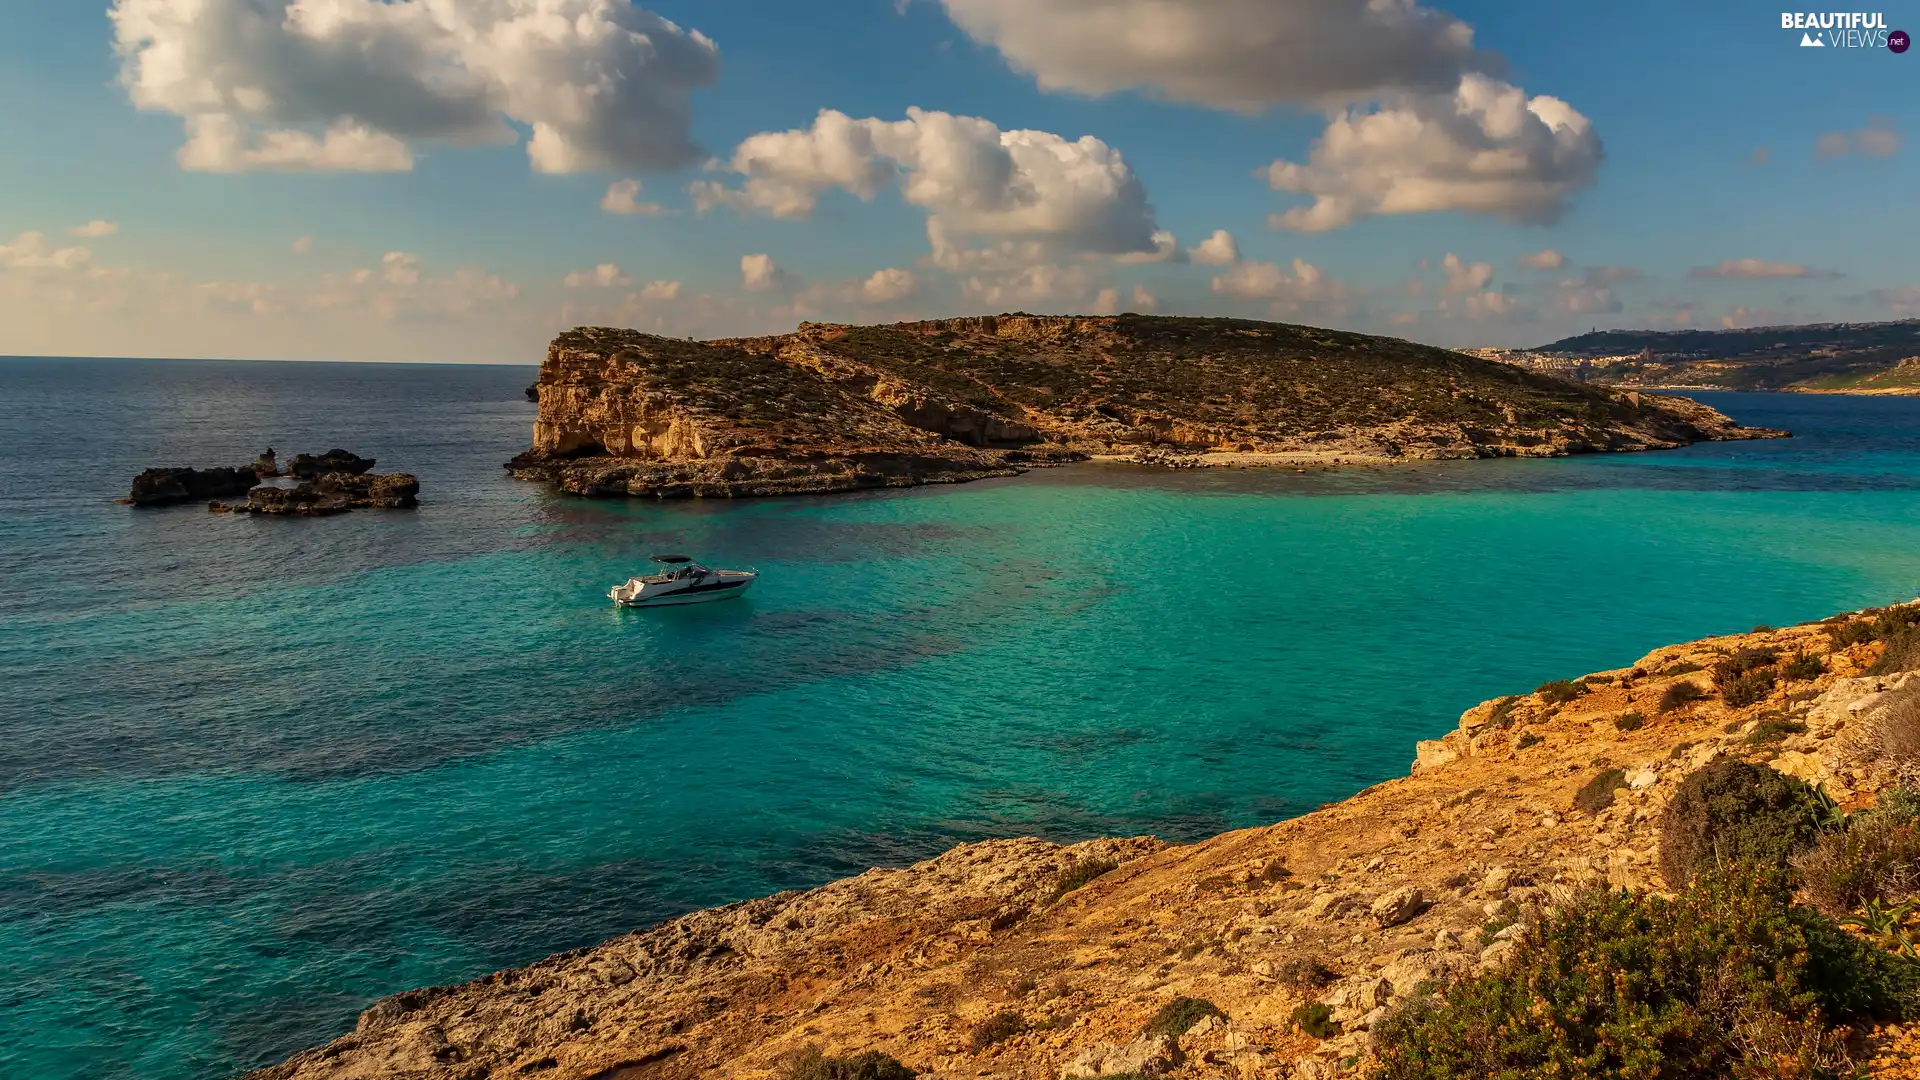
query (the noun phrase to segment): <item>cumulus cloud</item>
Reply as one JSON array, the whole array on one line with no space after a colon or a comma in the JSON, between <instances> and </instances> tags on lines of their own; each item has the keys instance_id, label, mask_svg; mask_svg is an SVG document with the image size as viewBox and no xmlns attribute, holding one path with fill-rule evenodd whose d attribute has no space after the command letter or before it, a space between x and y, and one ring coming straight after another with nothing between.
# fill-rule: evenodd
<instances>
[{"instance_id":1,"label":"cumulus cloud","mask_svg":"<svg viewBox=\"0 0 1920 1080\"><path fill-rule=\"evenodd\" d=\"M1445 90L1466 70L1497 65L1498 59L1475 50L1472 29L1460 20L1408 0L942 0L952 20L976 40L998 49L1013 66L1034 76L1042 88L1097 95L1138 88L1170 99L1253 113L1280 103L1345 104L1392 90Z\"/></svg>"},{"instance_id":2,"label":"cumulus cloud","mask_svg":"<svg viewBox=\"0 0 1920 1080\"><path fill-rule=\"evenodd\" d=\"M48 244L44 232L30 231L21 234L10 243L0 244L0 269L27 270L76 270L86 267L91 259L91 250L82 246L56 248Z\"/></svg>"},{"instance_id":3,"label":"cumulus cloud","mask_svg":"<svg viewBox=\"0 0 1920 1080\"><path fill-rule=\"evenodd\" d=\"M660 203L637 201L642 189L641 181L634 179L624 179L611 182L599 205L603 211L618 215L659 215L667 212Z\"/></svg>"},{"instance_id":4,"label":"cumulus cloud","mask_svg":"<svg viewBox=\"0 0 1920 1080\"><path fill-rule=\"evenodd\" d=\"M623 287L631 284L631 279L625 275L617 264L607 263L598 265L592 269L570 272L563 279L564 286L568 288L604 288Z\"/></svg>"},{"instance_id":5,"label":"cumulus cloud","mask_svg":"<svg viewBox=\"0 0 1920 1080\"><path fill-rule=\"evenodd\" d=\"M1241 259L1236 240L1228 230L1219 229L1198 245L1188 250L1192 261L1205 265L1222 266L1236 263Z\"/></svg>"},{"instance_id":6,"label":"cumulus cloud","mask_svg":"<svg viewBox=\"0 0 1920 1080\"><path fill-rule=\"evenodd\" d=\"M799 285L799 278L778 266L769 254L744 254L740 261L743 287L749 291L781 291L790 289Z\"/></svg>"},{"instance_id":7,"label":"cumulus cloud","mask_svg":"<svg viewBox=\"0 0 1920 1080\"><path fill-rule=\"evenodd\" d=\"M1813 269L1801 264L1746 258L1725 260L1713 266L1696 266L1690 270L1689 276L1696 279L1831 279L1843 276L1836 271Z\"/></svg>"},{"instance_id":8,"label":"cumulus cloud","mask_svg":"<svg viewBox=\"0 0 1920 1080\"><path fill-rule=\"evenodd\" d=\"M907 203L929 211L928 232L938 258L957 266L965 260L963 240L972 237L1031 244L1035 251L1107 254L1160 253L1163 245L1142 185L1119 152L1091 135L1072 141L1042 130L1003 131L988 120L910 107L906 120L857 119L824 109L810 128L757 134L739 143L726 168L746 178L737 189L707 179L689 188L697 209L724 207L782 218L808 218L825 190L844 190L866 200L895 185Z\"/></svg>"},{"instance_id":9,"label":"cumulus cloud","mask_svg":"<svg viewBox=\"0 0 1920 1080\"><path fill-rule=\"evenodd\" d=\"M1180 247L1177 238L1173 233L1164 230L1155 232L1152 237L1153 249L1149 251L1123 253L1114 257L1116 262L1122 265L1137 265L1157 263L1183 263L1188 261L1188 252Z\"/></svg>"},{"instance_id":10,"label":"cumulus cloud","mask_svg":"<svg viewBox=\"0 0 1920 1080\"><path fill-rule=\"evenodd\" d=\"M1562 100L1544 95L1530 98L1519 88L1485 76L1467 75L1452 95L1405 95L1382 107L1347 110L1333 119L1304 164L1278 159L1263 172L1272 188L1312 196L1312 203L1274 216L1273 225L1306 232L1328 231L1370 216L1456 210L1485 214L1520 223L1548 223L1560 217L1571 193L1592 183L1602 157L1601 144L1588 119Z\"/></svg>"},{"instance_id":11,"label":"cumulus cloud","mask_svg":"<svg viewBox=\"0 0 1920 1080\"><path fill-rule=\"evenodd\" d=\"M1893 127L1891 119L1884 117L1872 117L1865 128L1856 131L1830 132L1820 135L1816 141L1815 152L1819 157L1837 157L1855 153L1871 157L1891 157L1898 153L1902 142L1901 134Z\"/></svg>"},{"instance_id":12,"label":"cumulus cloud","mask_svg":"<svg viewBox=\"0 0 1920 1080\"><path fill-rule=\"evenodd\" d=\"M1768 308L1755 308L1742 305L1735 307L1721 319L1722 326L1731 329L1781 325L1788 321L1786 316L1776 310Z\"/></svg>"},{"instance_id":13,"label":"cumulus cloud","mask_svg":"<svg viewBox=\"0 0 1920 1080\"><path fill-rule=\"evenodd\" d=\"M1138 312L1151 312L1157 309L1159 305L1158 298L1144 286L1136 284L1131 293L1132 308Z\"/></svg>"},{"instance_id":14,"label":"cumulus cloud","mask_svg":"<svg viewBox=\"0 0 1920 1080\"><path fill-rule=\"evenodd\" d=\"M963 294L990 307L1025 307L1039 305L1057 305L1063 308L1082 306L1093 290L1093 277L1083 264L1038 263L995 275L978 275L968 278L962 285Z\"/></svg>"},{"instance_id":15,"label":"cumulus cloud","mask_svg":"<svg viewBox=\"0 0 1920 1080\"><path fill-rule=\"evenodd\" d=\"M1442 291L1451 295L1459 295L1481 291L1492 281L1495 267L1485 262L1466 263L1455 254L1447 253L1442 261L1442 268L1447 278Z\"/></svg>"},{"instance_id":16,"label":"cumulus cloud","mask_svg":"<svg viewBox=\"0 0 1920 1080\"><path fill-rule=\"evenodd\" d=\"M311 252L315 242L313 236L302 236L295 239L289 247L294 254L306 254Z\"/></svg>"},{"instance_id":17,"label":"cumulus cloud","mask_svg":"<svg viewBox=\"0 0 1920 1080\"><path fill-rule=\"evenodd\" d=\"M1353 287L1327 276L1319 267L1295 257L1289 272L1272 262L1250 261L1237 263L1210 281L1213 293L1238 299L1258 299L1270 301L1270 309L1274 314L1289 315L1312 309L1336 313L1349 310L1357 294Z\"/></svg>"},{"instance_id":18,"label":"cumulus cloud","mask_svg":"<svg viewBox=\"0 0 1920 1080\"><path fill-rule=\"evenodd\" d=\"M1522 268L1537 270L1556 270L1565 267L1568 261L1560 252L1550 248L1541 251L1522 255L1516 260Z\"/></svg>"},{"instance_id":19,"label":"cumulus cloud","mask_svg":"<svg viewBox=\"0 0 1920 1080\"><path fill-rule=\"evenodd\" d=\"M70 229L69 233L77 237L93 239L102 238L116 234L118 230L118 224L105 220L95 219L84 224Z\"/></svg>"},{"instance_id":20,"label":"cumulus cloud","mask_svg":"<svg viewBox=\"0 0 1920 1080\"><path fill-rule=\"evenodd\" d=\"M890 303L906 299L917 294L921 286L919 279L911 270L894 267L876 271L861 283L860 289L863 300L874 303Z\"/></svg>"},{"instance_id":21,"label":"cumulus cloud","mask_svg":"<svg viewBox=\"0 0 1920 1080\"><path fill-rule=\"evenodd\" d=\"M645 283L638 294L641 300L648 302L670 302L678 299L682 288L682 283L676 280L653 280Z\"/></svg>"},{"instance_id":22,"label":"cumulus cloud","mask_svg":"<svg viewBox=\"0 0 1920 1080\"><path fill-rule=\"evenodd\" d=\"M116 0L111 10L122 84L137 107L180 115L188 133L177 159L187 169L227 172L249 170L405 171L413 166L412 144L425 140L464 146L518 141L511 121L532 130L526 150L535 169L556 174L607 168L672 169L700 159L689 133L691 92L715 80L720 64L714 42L624 0Z\"/></svg>"},{"instance_id":23,"label":"cumulus cloud","mask_svg":"<svg viewBox=\"0 0 1920 1080\"><path fill-rule=\"evenodd\" d=\"M363 268L344 274L323 276L320 287L299 298L300 306L312 311L364 308L381 320L463 318L490 311L520 295L518 286L480 268L462 267L449 274L429 274L420 255L395 250L384 255L378 267Z\"/></svg>"}]
</instances>

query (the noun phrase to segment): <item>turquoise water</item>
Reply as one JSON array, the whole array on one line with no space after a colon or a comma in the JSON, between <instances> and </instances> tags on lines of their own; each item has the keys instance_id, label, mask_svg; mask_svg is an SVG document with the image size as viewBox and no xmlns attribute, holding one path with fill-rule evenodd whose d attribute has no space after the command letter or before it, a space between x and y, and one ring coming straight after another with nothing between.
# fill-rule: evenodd
<instances>
[{"instance_id":1,"label":"turquoise water","mask_svg":"<svg viewBox=\"0 0 1920 1080\"><path fill-rule=\"evenodd\" d=\"M0 360L0 1076L223 1077L342 1032L371 998L417 985L462 980L705 906L916 859L964 839L1033 833L1059 839L1146 832L1182 840L1293 815L1405 770L1415 740L1443 732L1466 705L1545 680L1625 663L1668 642L1913 597L1920 578L1920 401L1703 394L1744 421L1795 428L1802 438L1565 461L1447 463L1348 473L1164 472L1090 465L950 488L731 504L585 503L507 480L498 465L527 439L526 369ZM271 441L283 453L342 445L422 476L421 510L308 521L254 521L187 508L141 513L109 502L144 464L243 462ZM680 610L619 612L601 594L664 548L765 572L746 600Z\"/></svg>"}]
</instances>

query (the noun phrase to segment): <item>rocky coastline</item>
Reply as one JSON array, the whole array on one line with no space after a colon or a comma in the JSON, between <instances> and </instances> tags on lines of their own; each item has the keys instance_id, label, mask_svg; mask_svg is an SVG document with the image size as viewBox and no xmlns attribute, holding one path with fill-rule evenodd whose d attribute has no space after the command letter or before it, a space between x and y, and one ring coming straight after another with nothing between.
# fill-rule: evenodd
<instances>
[{"instance_id":1,"label":"rocky coastline","mask_svg":"<svg viewBox=\"0 0 1920 1080\"><path fill-rule=\"evenodd\" d=\"M1299 818L1177 846L1144 836L1059 845L1032 838L968 843L921 863L688 915L605 943L463 984L411 991L372 1005L349 1035L254 1074L254 1080L519 1077L570 1080L841 1075L795 1071L810 1052L879 1063L886 1056L923 1075L1081 1080L1112 1076L1323 1078L1365 1071L1395 1010L1451 980L1502 970L1545 914L1596 887L1663 892L1663 824L1690 777L1716 762L1753 762L1822 787L1837 814L1875 805L1896 782L1871 762L1871 733L1897 710L1920 708L1920 600L1906 606L1658 648L1630 665L1475 705L1446 736L1418 744L1411 773ZM1861 1075L1903 1077L1920 1031L1873 1025L1844 1034Z\"/></svg>"},{"instance_id":2,"label":"rocky coastline","mask_svg":"<svg viewBox=\"0 0 1920 1080\"><path fill-rule=\"evenodd\" d=\"M247 466L208 468L172 467L147 469L134 478L129 496L119 501L139 507L164 507L204 501L211 512L287 517L331 516L362 508L400 509L417 507L418 479L409 473L372 474L376 461L338 448L319 454L296 454L283 473L272 447ZM243 502L221 502L237 496L246 496Z\"/></svg>"},{"instance_id":3,"label":"rocky coastline","mask_svg":"<svg viewBox=\"0 0 1920 1080\"><path fill-rule=\"evenodd\" d=\"M1691 399L1586 386L1411 342L1280 324L1200 318L1039 316L1015 314L869 327L809 324L779 337L693 342L610 328L579 328L555 338L529 395L539 406L531 448L506 464L512 474L582 496L725 497L800 494L974 480L1098 457L1178 467L1327 464L1564 455L1673 448L1698 441L1784 437L1785 432L1748 428Z\"/></svg>"}]
</instances>

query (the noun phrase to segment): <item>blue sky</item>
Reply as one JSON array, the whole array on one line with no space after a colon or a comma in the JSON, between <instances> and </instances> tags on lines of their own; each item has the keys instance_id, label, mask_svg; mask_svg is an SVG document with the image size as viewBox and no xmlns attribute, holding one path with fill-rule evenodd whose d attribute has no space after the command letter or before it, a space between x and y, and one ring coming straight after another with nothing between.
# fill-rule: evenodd
<instances>
[{"instance_id":1,"label":"blue sky","mask_svg":"<svg viewBox=\"0 0 1920 1080\"><path fill-rule=\"evenodd\" d=\"M1736 3L1403 4L1387 21L1359 0L1189 0L1026 0L845 0L832 4L600 0L291 0L163 0L114 0L120 28L101 4L19 0L0 14L0 353L535 362L555 329L599 321L702 337L783 330L801 319L872 321L1004 310L1225 314L1342 326L1447 344L1534 345L1593 326L1757 324L1920 315L1913 150L1903 143L1920 79L1920 53L1801 46L1776 9ZM603 211L610 185L628 179L660 213ZM1889 28L1920 27L1920 7L1884 13ZM428 69L435 75L385 93L366 88ZM823 108L845 114L846 126L813 126ZM354 133L337 147L321 142L329 127ZM555 90L600 85L593 101Z\"/></svg>"}]
</instances>

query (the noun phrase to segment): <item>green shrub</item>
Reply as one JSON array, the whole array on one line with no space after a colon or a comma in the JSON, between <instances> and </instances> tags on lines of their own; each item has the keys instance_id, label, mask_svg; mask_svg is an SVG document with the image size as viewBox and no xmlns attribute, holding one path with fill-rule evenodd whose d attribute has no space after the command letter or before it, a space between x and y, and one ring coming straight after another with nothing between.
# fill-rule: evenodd
<instances>
[{"instance_id":1,"label":"green shrub","mask_svg":"<svg viewBox=\"0 0 1920 1080\"><path fill-rule=\"evenodd\" d=\"M1827 632L1833 649L1837 650L1864 643L1874 640L1875 636L1872 622L1868 620L1847 620L1828 625Z\"/></svg>"},{"instance_id":2,"label":"green shrub","mask_svg":"<svg viewBox=\"0 0 1920 1080\"><path fill-rule=\"evenodd\" d=\"M1781 667L1781 675L1788 680L1803 681L1815 679L1826 671L1826 664L1822 657L1800 650Z\"/></svg>"},{"instance_id":3,"label":"green shrub","mask_svg":"<svg viewBox=\"0 0 1920 1080\"><path fill-rule=\"evenodd\" d=\"M1515 742L1515 749L1525 749L1545 742L1544 737L1532 732L1523 732Z\"/></svg>"},{"instance_id":4,"label":"green shrub","mask_svg":"<svg viewBox=\"0 0 1920 1080\"><path fill-rule=\"evenodd\" d=\"M1012 1011L1002 1011L983 1020L973 1028L971 1035L972 1049L977 1052L1029 1030L1029 1025L1019 1013Z\"/></svg>"},{"instance_id":5,"label":"green shrub","mask_svg":"<svg viewBox=\"0 0 1920 1080\"><path fill-rule=\"evenodd\" d=\"M1564 704L1575 700L1588 692L1588 688L1580 683L1564 680L1556 680L1541 685L1533 692L1548 704Z\"/></svg>"},{"instance_id":6,"label":"green shrub","mask_svg":"<svg viewBox=\"0 0 1920 1080\"><path fill-rule=\"evenodd\" d=\"M1616 790L1627 786L1624 769L1610 768L1597 775L1580 788L1573 798L1574 806L1590 814L1597 814L1614 804Z\"/></svg>"},{"instance_id":7,"label":"green shrub","mask_svg":"<svg viewBox=\"0 0 1920 1080\"><path fill-rule=\"evenodd\" d=\"M1776 685L1776 677L1772 671L1763 669L1750 672L1733 678L1722 686L1723 698L1728 707L1742 708L1757 704L1771 695Z\"/></svg>"},{"instance_id":8,"label":"green shrub","mask_svg":"<svg viewBox=\"0 0 1920 1080\"><path fill-rule=\"evenodd\" d=\"M1911 818L1876 813L1858 816L1847 828L1822 834L1816 847L1795 859L1808 900L1824 913L1835 916L1857 911L1871 902L1896 903L1911 899L1920 891L1920 829L1916 829Z\"/></svg>"},{"instance_id":9,"label":"green shrub","mask_svg":"<svg viewBox=\"0 0 1920 1080\"><path fill-rule=\"evenodd\" d=\"M1479 943L1483 946L1492 944L1505 929L1520 921L1522 913L1518 905L1509 900L1503 900L1483 924L1479 936Z\"/></svg>"},{"instance_id":10,"label":"green shrub","mask_svg":"<svg viewBox=\"0 0 1920 1080\"><path fill-rule=\"evenodd\" d=\"M1659 677L1674 677L1698 672L1704 670L1701 664L1688 661L1674 664L1658 672Z\"/></svg>"},{"instance_id":11,"label":"green shrub","mask_svg":"<svg viewBox=\"0 0 1920 1080\"><path fill-rule=\"evenodd\" d=\"M1804 723L1781 717L1769 717L1760 721L1744 741L1751 745L1759 745L1783 741L1790 735L1804 733L1807 729Z\"/></svg>"},{"instance_id":12,"label":"green shrub","mask_svg":"<svg viewBox=\"0 0 1920 1080\"><path fill-rule=\"evenodd\" d=\"M1057 902L1060 898L1118 867L1118 862L1107 859L1092 858L1079 860L1061 871L1056 878L1054 888L1046 903Z\"/></svg>"},{"instance_id":13,"label":"green shrub","mask_svg":"<svg viewBox=\"0 0 1920 1080\"><path fill-rule=\"evenodd\" d=\"M1908 628L1900 630L1885 637L1882 654L1868 670L1868 674L1881 675L1910 671L1920 666L1920 630Z\"/></svg>"},{"instance_id":14,"label":"green shrub","mask_svg":"<svg viewBox=\"0 0 1920 1080\"><path fill-rule=\"evenodd\" d=\"M1274 978L1283 985L1296 990L1317 990L1334 982L1335 975L1323 961L1316 957L1295 956L1287 958L1275 966Z\"/></svg>"},{"instance_id":15,"label":"green shrub","mask_svg":"<svg viewBox=\"0 0 1920 1080\"><path fill-rule=\"evenodd\" d=\"M1441 1080L1600 1077L1627 1080L1832 1076L1847 1061L1834 1025L1909 1016L1920 997L1920 967L1852 937L1810 909L1792 907L1784 872L1765 865L1705 876L1675 899L1594 889L1581 894L1528 929L1505 965L1430 993L1412 995L1373 1030L1376 1061L1368 1080Z\"/></svg>"},{"instance_id":16,"label":"green shrub","mask_svg":"<svg viewBox=\"0 0 1920 1080\"><path fill-rule=\"evenodd\" d=\"M1689 680L1683 680L1672 684L1665 690L1658 704L1658 710L1663 713L1669 713L1706 698L1707 694L1699 685Z\"/></svg>"},{"instance_id":17,"label":"green shrub","mask_svg":"<svg viewBox=\"0 0 1920 1080\"><path fill-rule=\"evenodd\" d=\"M1633 711L1621 715L1614 718L1613 722L1616 729L1621 732L1630 732L1644 727L1646 720L1643 714L1637 711Z\"/></svg>"},{"instance_id":18,"label":"green shrub","mask_svg":"<svg viewBox=\"0 0 1920 1080\"><path fill-rule=\"evenodd\" d=\"M1920 689L1909 685L1896 692L1891 701L1871 712L1859 733L1854 737L1852 748L1874 773L1897 784L1912 786L1920 785Z\"/></svg>"},{"instance_id":19,"label":"green shrub","mask_svg":"<svg viewBox=\"0 0 1920 1080\"><path fill-rule=\"evenodd\" d=\"M1318 1039L1328 1039L1339 1033L1341 1026L1331 1021L1332 1009L1323 1003L1311 1002L1301 1004L1294 1009L1290 1018L1293 1024L1306 1034Z\"/></svg>"},{"instance_id":20,"label":"green shrub","mask_svg":"<svg viewBox=\"0 0 1920 1080\"><path fill-rule=\"evenodd\" d=\"M1226 1019L1225 1014L1211 1002L1204 999L1182 996L1174 999L1158 1010L1142 1029L1142 1035L1166 1035L1178 1038L1205 1017L1210 1016Z\"/></svg>"},{"instance_id":21,"label":"green shrub","mask_svg":"<svg viewBox=\"0 0 1920 1080\"><path fill-rule=\"evenodd\" d=\"M878 1051L867 1051L856 1055L837 1057L824 1056L818 1047L810 1047L788 1060L778 1074L784 1080L913 1080L916 1072L890 1056Z\"/></svg>"},{"instance_id":22,"label":"green shrub","mask_svg":"<svg viewBox=\"0 0 1920 1080\"><path fill-rule=\"evenodd\" d=\"M1714 675L1717 683L1772 665L1778 661L1779 653L1770 647L1738 649L1714 667Z\"/></svg>"},{"instance_id":23,"label":"green shrub","mask_svg":"<svg viewBox=\"0 0 1920 1080\"><path fill-rule=\"evenodd\" d=\"M1906 823L1920 821L1920 791L1905 785L1899 785L1880 793L1871 812L1875 816Z\"/></svg>"},{"instance_id":24,"label":"green shrub","mask_svg":"<svg viewBox=\"0 0 1920 1080\"><path fill-rule=\"evenodd\" d=\"M1789 858L1814 844L1826 819L1820 798L1808 784L1764 766L1731 759L1718 759L1685 777L1661 819L1660 870L1671 888L1684 888L1695 875L1725 863L1744 862L1783 865Z\"/></svg>"}]
</instances>

